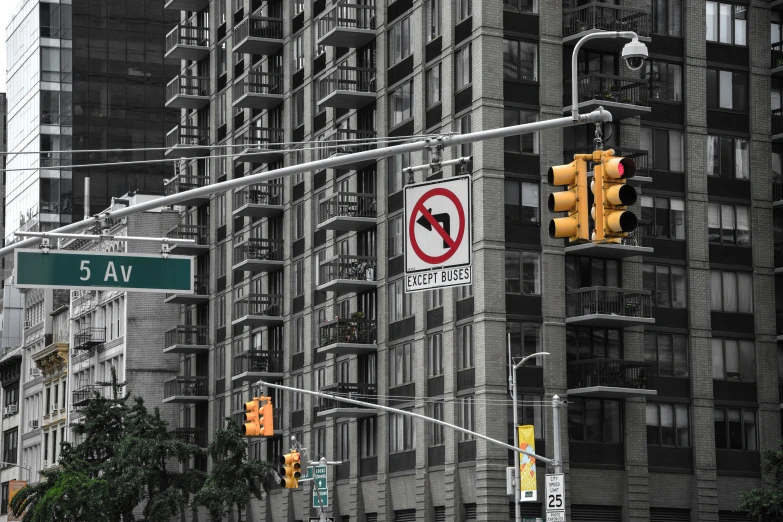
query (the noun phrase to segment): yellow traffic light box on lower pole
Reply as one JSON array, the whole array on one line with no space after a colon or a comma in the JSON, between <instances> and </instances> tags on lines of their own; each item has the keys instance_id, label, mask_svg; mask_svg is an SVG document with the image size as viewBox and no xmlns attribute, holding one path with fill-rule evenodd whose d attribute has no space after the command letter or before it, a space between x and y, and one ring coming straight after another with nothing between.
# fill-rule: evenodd
<instances>
[{"instance_id":1,"label":"yellow traffic light box on lower pole","mask_svg":"<svg viewBox=\"0 0 783 522\"><path fill-rule=\"evenodd\" d=\"M548 169L548 184L555 186L567 186L567 190L550 194L548 201L549 212L567 212L569 216L550 220L549 233L551 238L568 238L570 242L589 239L588 201L587 182L587 167L586 160L591 159L593 155L585 154L575 154L573 162L566 165L553 166Z\"/></svg>"},{"instance_id":2,"label":"yellow traffic light box on lower pole","mask_svg":"<svg viewBox=\"0 0 783 522\"><path fill-rule=\"evenodd\" d=\"M298 479L301 478L301 457L298 451L293 448L289 453L280 457L281 467L279 474L280 476L280 485L287 489L291 489L298 488Z\"/></svg>"},{"instance_id":3,"label":"yellow traffic light box on lower pole","mask_svg":"<svg viewBox=\"0 0 783 522\"><path fill-rule=\"evenodd\" d=\"M634 187L626 184L626 180L634 177L636 172L636 164L631 158L614 156L614 151L610 149L605 151L595 151L595 168L593 185L594 203L592 214L595 224L595 228L593 236L594 241L618 243L631 232L637 228L637 218L635 214L627 210L627 206L635 204L637 200L637 193Z\"/></svg>"}]
</instances>

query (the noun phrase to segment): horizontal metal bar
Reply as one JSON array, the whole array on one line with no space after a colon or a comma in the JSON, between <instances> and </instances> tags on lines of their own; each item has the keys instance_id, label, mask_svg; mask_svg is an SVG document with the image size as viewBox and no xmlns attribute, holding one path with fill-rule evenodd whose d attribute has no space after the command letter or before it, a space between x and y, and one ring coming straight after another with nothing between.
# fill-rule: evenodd
<instances>
[{"instance_id":1,"label":"horizontal metal bar","mask_svg":"<svg viewBox=\"0 0 783 522\"><path fill-rule=\"evenodd\" d=\"M176 244L194 244L196 240L190 239L173 239L165 237L160 238L106 235L83 234L70 233L54 232L15 232L15 236L24 237L66 239L114 240L116 241L135 242L146 242Z\"/></svg>"},{"instance_id":2,"label":"horizontal metal bar","mask_svg":"<svg viewBox=\"0 0 783 522\"><path fill-rule=\"evenodd\" d=\"M411 173L417 171L429 169L435 169L440 167L445 166L468 163L468 162L472 161L472 156L468 156L466 157L462 157L455 159L443 161L439 163L426 164L413 166L408 167L403 169L403 173Z\"/></svg>"}]
</instances>

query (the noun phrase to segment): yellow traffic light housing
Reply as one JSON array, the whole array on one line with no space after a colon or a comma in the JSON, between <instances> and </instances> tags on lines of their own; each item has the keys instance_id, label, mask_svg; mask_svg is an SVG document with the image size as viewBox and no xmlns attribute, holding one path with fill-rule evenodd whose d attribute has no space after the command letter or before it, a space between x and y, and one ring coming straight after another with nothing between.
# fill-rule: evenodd
<instances>
[{"instance_id":1,"label":"yellow traffic light housing","mask_svg":"<svg viewBox=\"0 0 783 522\"><path fill-rule=\"evenodd\" d=\"M586 160L592 155L576 154L572 163L550 167L548 171L548 183L553 186L568 186L567 190L550 194L548 201L549 212L567 212L569 216L550 220L549 233L551 238L568 238L571 242L589 239L587 179L587 169Z\"/></svg>"},{"instance_id":2,"label":"yellow traffic light housing","mask_svg":"<svg viewBox=\"0 0 783 522\"><path fill-rule=\"evenodd\" d=\"M637 227L637 218L635 214L627 210L627 206L635 204L637 200L637 193L634 187L626 184L626 180L634 177L636 173L636 164L631 158L614 156L614 151L610 149L606 151L596 151L594 180L593 184L594 204L592 211L592 216L595 221L594 240L618 243Z\"/></svg>"},{"instance_id":3,"label":"yellow traffic light housing","mask_svg":"<svg viewBox=\"0 0 783 522\"><path fill-rule=\"evenodd\" d=\"M250 437L259 436L263 435L260 423L259 412L259 398L253 398L253 400L245 403L245 422L242 427L242 431L244 435Z\"/></svg>"},{"instance_id":4,"label":"yellow traffic light housing","mask_svg":"<svg viewBox=\"0 0 783 522\"><path fill-rule=\"evenodd\" d=\"M272 399L271 397L259 397L259 399L263 404L260 409L259 418L259 425L262 436L269 437L274 435L274 419Z\"/></svg>"},{"instance_id":5,"label":"yellow traffic light housing","mask_svg":"<svg viewBox=\"0 0 783 522\"><path fill-rule=\"evenodd\" d=\"M298 487L298 480L301 476L301 457L298 451L293 448L289 453L280 457L281 466L280 475L280 485L288 489L293 489Z\"/></svg>"}]
</instances>

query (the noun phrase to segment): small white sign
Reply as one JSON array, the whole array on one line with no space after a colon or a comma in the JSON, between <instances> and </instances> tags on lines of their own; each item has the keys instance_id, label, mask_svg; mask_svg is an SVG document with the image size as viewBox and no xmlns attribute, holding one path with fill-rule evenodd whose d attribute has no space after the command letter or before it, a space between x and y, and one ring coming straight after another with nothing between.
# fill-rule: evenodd
<instances>
[{"instance_id":1,"label":"small white sign","mask_svg":"<svg viewBox=\"0 0 783 522\"><path fill-rule=\"evenodd\" d=\"M546 498L547 520L561 520L565 522L565 511L566 501L565 497L564 474L547 474L545 482L546 484ZM563 519L549 519L550 512L557 512L562 511L563 515Z\"/></svg>"},{"instance_id":2,"label":"small white sign","mask_svg":"<svg viewBox=\"0 0 783 522\"><path fill-rule=\"evenodd\" d=\"M566 516L565 511L547 511L547 519L546 517L547 522L566 522Z\"/></svg>"}]
</instances>

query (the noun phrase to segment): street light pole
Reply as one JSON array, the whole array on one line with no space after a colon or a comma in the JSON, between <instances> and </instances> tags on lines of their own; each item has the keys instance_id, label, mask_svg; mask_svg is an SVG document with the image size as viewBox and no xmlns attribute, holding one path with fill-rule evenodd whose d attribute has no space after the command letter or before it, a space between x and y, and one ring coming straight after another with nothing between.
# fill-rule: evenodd
<instances>
[{"instance_id":1,"label":"street light pole","mask_svg":"<svg viewBox=\"0 0 783 522\"><path fill-rule=\"evenodd\" d=\"M513 413L513 428L514 446L519 448L517 393L516 370L524 365L527 360L536 357L542 357L550 354L547 352L537 352L522 358L518 363L514 364L511 352L511 333L507 334L507 342L510 374L509 376L510 392L512 397ZM520 488L520 474L519 457L515 454L514 471L515 482L514 487L515 522L521 522L520 497L521 493Z\"/></svg>"}]
</instances>

